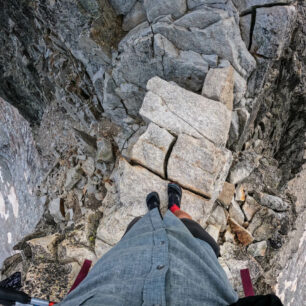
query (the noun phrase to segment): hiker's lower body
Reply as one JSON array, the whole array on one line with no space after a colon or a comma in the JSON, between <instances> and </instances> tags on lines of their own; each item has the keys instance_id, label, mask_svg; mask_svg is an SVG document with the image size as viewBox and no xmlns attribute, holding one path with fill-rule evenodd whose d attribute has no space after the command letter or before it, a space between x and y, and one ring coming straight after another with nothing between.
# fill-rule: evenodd
<instances>
[{"instance_id":1,"label":"hiker's lower body","mask_svg":"<svg viewBox=\"0 0 306 306\"><path fill-rule=\"evenodd\" d=\"M176 217L180 219L181 221L187 228L194 237L206 242L210 245L217 257L219 257L220 253L220 249L216 241L209 235L207 231L203 229L201 225L194 221L190 215L180 209L181 191L180 187L178 185L171 183L168 188L169 203L168 207ZM148 195L147 199L147 203L149 210L155 208L159 208L159 198L157 192L153 192ZM126 231L124 235L139 221L142 217L137 217L132 220L128 226Z\"/></svg>"}]
</instances>

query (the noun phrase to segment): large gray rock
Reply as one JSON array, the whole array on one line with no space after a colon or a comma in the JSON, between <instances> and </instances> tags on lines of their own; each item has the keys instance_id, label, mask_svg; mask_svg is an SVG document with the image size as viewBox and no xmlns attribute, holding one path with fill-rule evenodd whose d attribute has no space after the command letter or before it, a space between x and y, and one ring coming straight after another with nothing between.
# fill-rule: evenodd
<instances>
[{"instance_id":1,"label":"large gray rock","mask_svg":"<svg viewBox=\"0 0 306 306\"><path fill-rule=\"evenodd\" d=\"M296 10L294 6L276 6L272 7L268 7L260 8L256 10L256 21L255 26L253 32L252 46L250 51L258 54L267 58L279 58L284 48L288 42L288 37L291 32L293 24L296 14Z\"/></svg>"},{"instance_id":2,"label":"large gray rock","mask_svg":"<svg viewBox=\"0 0 306 306\"><path fill-rule=\"evenodd\" d=\"M128 224L137 216L141 216L147 213L147 207L145 201L147 194L155 190L159 193L162 212L166 211L168 203L167 190L168 181L164 180L142 167L138 166L131 166L125 159L120 158L118 167L114 172L111 178L114 183L108 187L108 192L101 209L103 212L103 217L100 222L97 232L97 238L105 243L109 245L114 245L120 240L126 229ZM196 221L203 225L208 217L212 207L213 203L199 196L185 190L183 190L182 205L182 209L193 216Z\"/></svg>"},{"instance_id":3,"label":"large gray rock","mask_svg":"<svg viewBox=\"0 0 306 306\"><path fill-rule=\"evenodd\" d=\"M195 192L214 199L216 198L216 185L220 184L220 178L225 180L229 166L231 163L231 152L225 149L220 149L214 146L214 144L203 138L197 139L187 135L180 134L175 144L169 159L167 170L169 179L178 183L184 187ZM224 182L223 180L221 188L218 185L218 192L222 187Z\"/></svg>"},{"instance_id":4,"label":"large gray rock","mask_svg":"<svg viewBox=\"0 0 306 306\"><path fill-rule=\"evenodd\" d=\"M148 127L145 133L141 135L137 142L130 148L129 158L133 161L143 166L164 177L165 177L165 159L168 151L171 145L175 139L170 133L163 129L152 123Z\"/></svg>"},{"instance_id":5,"label":"large gray rock","mask_svg":"<svg viewBox=\"0 0 306 306\"><path fill-rule=\"evenodd\" d=\"M176 134L185 133L198 138L203 136L217 144L225 144L228 134L231 117L231 113L223 104L203 97L188 91L175 85L169 83L159 78L155 77L148 82L147 87L149 91L146 96L140 110L140 114L143 118L169 130Z\"/></svg>"},{"instance_id":6,"label":"large gray rock","mask_svg":"<svg viewBox=\"0 0 306 306\"><path fill-rule=\"evenodd\" d=\"M113 7L118 15L121 14L126 15L132 8L136 2L138 0L110 0L110 3Z\"/></svg>"},{"instance_id":7,"label":"large gray rock","mask_svg":"<svg viewBox=\"0 0 306 306\"><path fill-rule=\"evenodd\" d=\"M288 203L287 203L280 198L279 197L263 193L260 193L259 195L258 193L259 203L262 205L272 209L276 211L285 211L289 209Z\"/></svg>"},{"instance_id":8,"label":"large gray rock","mask_svg":"<svg viewBox=\"0 0 306 306\"><path fill-rule=\"evenodd\" d=\"M245 13L250 12L258 7L271 5L271 6L279 4L284 4L292 2L291 0L233 0L233 3L240 13Z\"/></svg>"},{"instance_id":9,"label":"large gray rock","mask_svg":"<svg viewBox=\"0 0 306 306\"><path fill-rule=\"evenodd\" d=\"M253 71L256 65L254 58L250 54L241 38L239 29L233 17L223 19L215 23L204 29L200 29L195 27L186 28L163 22L158 22L152 26L154 34L161 34L173 43L177 47L182 50L189 51L193 51L198 53L211 54L216 54L221 57L227 59L240 74L246 77Z\"/></svg>"},{"instance_id":10,"label":"large gray rock","mask_svg":"<svg viewBox=\"0 0 306 306\"><path fill-rule=\"evenodd\" d=\"M203 81L209 69L208 64L203 57L199 54L193 51L181 51L176 48L170 41L160 34L156 34L154 37L154 50L155 56L159 56L162 60L163 70L164 77L168 80L174 81L179 85L194 91L198 91L202 88Z\"/></svg>"},{"instance_id":11,"label":"large gray rock","mask_svg":"<svg viewBox=\"0 0 306 306\"><path fill-rule=\"evenodd\" d=\"M231 66L224 68L220 68L210 69L205 79L204 85L202 91L202 95L211 99L216 100L226 105L226 106L231 112L233 108L234 92L233 94L234 84L234 70Z\"/></svg>"},{"instance_id":12,"label":"large gray rock","mask_svg":"<svg viewBox=\"0 0 306 306\"><path fill-rule=\"evenodd\" d=\"M186 0L153 0L155 1L148 0L144 0L144 8L145 8L148 20L151 22L156 18L163 15L172 15L172 16L177 18L183 15L187 9Z\"/></svg>"},{"instance_id":13,"label":"large gray rock","mask_svg":"<svg viewBox=\"0 0 306 306\"><path fill-rule=\"evenodd\" d=\"M143 3L139 1L137 1L129 13L123 18L123 22L122 27L124 31L128 31L132 29L141 23L145 21L146 21L146 13L143 6Z\"/></svg>"}]
</instances>

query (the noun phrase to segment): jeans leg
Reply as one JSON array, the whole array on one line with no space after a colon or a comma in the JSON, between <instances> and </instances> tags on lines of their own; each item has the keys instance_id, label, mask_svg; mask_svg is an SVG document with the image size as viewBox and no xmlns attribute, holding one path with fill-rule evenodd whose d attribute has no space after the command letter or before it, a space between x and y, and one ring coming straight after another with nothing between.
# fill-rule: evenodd
<instances>
[{"instance_id":1,"label":"jeans leg","mask_svg":"<svg viewBox=\"0 0 306 306\"><path fill-rule=\"evenodd\" d=\"M184 219L180 219L185 225L194 237L202 240L206 242L211 246L217 257L221 256L220 255L220 249L216 241L196 222L192 220L183 218Z\"/></svg>"}]
</instances>

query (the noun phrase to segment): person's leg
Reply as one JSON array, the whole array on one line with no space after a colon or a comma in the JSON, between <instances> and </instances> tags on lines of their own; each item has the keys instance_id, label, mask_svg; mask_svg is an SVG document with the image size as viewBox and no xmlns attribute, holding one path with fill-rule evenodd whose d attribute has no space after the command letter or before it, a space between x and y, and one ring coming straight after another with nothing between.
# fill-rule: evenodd
<instances>
[{"instance_id":1,"label":"person's leg","mask_svg":"<svg viewBox=\"0 0 306 306\"><path fill-rule=\"evenodd\" d=\"M182 221L194 237L202 240L206 242L211 246L217 257L219 257L220 251L219 247L216 241L202 228L200 224L192 220L192 218L189 214L185 212L180 209L180 204L182 195L182 191L179 185L171 182L168 186L168 202L169 200L168 208L174 215Z\"/></svg>"}]
</instances>

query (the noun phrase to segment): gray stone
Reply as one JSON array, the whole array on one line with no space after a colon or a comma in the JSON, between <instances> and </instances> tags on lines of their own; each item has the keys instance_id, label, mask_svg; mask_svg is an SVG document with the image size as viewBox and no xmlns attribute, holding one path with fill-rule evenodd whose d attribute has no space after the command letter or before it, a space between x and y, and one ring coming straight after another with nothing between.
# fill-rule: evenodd
<instances>
[{"instance_id":1,"label":"gray stone","mask_svg":"<svg viewBox=\"0 0 306 306\"><path fill-rule=\"evenodd\" d=\"M236 201L232 200L232 202L231 206L229 210L229 216L237 222L238 224L242 226L244 222L244 215L239 205Z\"/></svg>"},{"instance_id":2,"label":"gray stone","mask_svg":"<svg viewBox=\"0 0 306 306\"><path fill-rule=\"evenodd\" d=\"M235 236L231 231L231 230L229 226L224 235L224 237L225 241L227 242L234 243L235 241Z\"/></svg>"},{"instance_id":3,"label":"gray stone","mask_svg":"<svg viewBox=\"0 0 306 306\"><path fill-rule=\"evenodd\" d=\"M240 13L244 13L251 12L253 8L254 9L258 7L272 5L284 4L292 2L292 0L233 0L233 2L236 7Z\"/></svg>"},{"instance_id":4,"label":"gray stone","mask_svg":"<svg viewBox=\"0 0 306 306\"><path fill-rule=\"evenodd\" d=\"M171 145L175 139L170 133L154 124L151 122L144 134L142 134L136 143L130 148L130 152L129 157L132 161L136 162L141 165L164 177L165 177L165 159L168 151Z\"/></svg>"},{"instance_id":5,"label":"gray stone","mask_svg":"<svg viewBox=\"0 0 306 306\"><path fill-rule=\"evenodd\" d=\"M96 160L98 161L109 162L113 160L113 154L111 141L105 138L102 138L97 141L97 148Z\"/></svg>"},{"instance_id":6,"label":"gray stone","mask_svg":"<svg viewBox=\"0 0 306 306\"><path fill-rule=\"evenodd\" d=\"M250 44L251 23L252 15L252 14L250 14L240 17L239 23L240 27L242 40L243 40L247 48L249 48Z\"/></svg>"},{"instance_id":7,"label":"gray stone","mask_svg":"<svg viewBox=\"0 0 306 306\"><path fill-rule=\"evenodd\" d=\"M67 171L65 185L65 189L69 191L70 190L81 180L82 176L82 171L80 167L78 166L73 168L72 168Z\"/></svg>"},{"instance_id":8,"label":"gray stone","mask_svg":"<svg viewBox=\"0 0 306 306\"><path fill-rule=\"evenodd\" d=\"M92 176L94 174L95 168L95 162L93 158L92 157L88 157L83 163L82 161L81 167L85 174L89 176Z\"/></svg>"},{"instance_id":9,"label":"gray stone","mask_svg":"<svg viewBox=\"0 0 306 306\"><path fill-rule=\"evenodd\" d=\"M254 257L261 257L265 256L266 251L267 247L267 242L265 241L259 241L261 242L254 243L249 246L247 250L248 253Z\"/></svg>"},{"instance_id":10,"label":"gray stone","mask_svg":"<svg viewBox=\"0 0 306 306\"><path fill-rule=\"evenodd\" d=\"M210 100L167 82L159 78L155 77L148 82L147 87L149 91L144 100L140 113L143 118L153 122L160 126L172 131L175 134L185 133L198 138L203 136L217 144L225 144L227 138L231 117L231 112L222 104L218 102Z\"/></svg>"},{"instance_id":11,"label":"gray stone","mask_svg":"<svg viewBox=\"0 0 306 306\"><path fill-rule=\"evenodd\" d=\"M226 177L227 173L221 174L225 169L228 169L227 164L231 162L231 152L225 149L220 149L214 146L214 144L203 138L201 139L196 139L188 135L180 134L169 158L167 170L169 179L178 183L188 189L194 191L210 198L215 198L215 186L218 182L218 177ZM224 182L222 182L221 189Z\"/></svg>"},{"instance_id":12,"label":"gray stone","mask_svg":"<svg viewBox=\"0 0 306 306\"><path fill-rule=\"evenodd\" d=\"M158 191L160 197L162 213L166 211L168 203L167 192L168 181L164 180L142 167L138 166L131 166L125 159L121 158L117 168L111 176L113 183L112 185L107 185L108 192L103 202L101 210L103 214L97 233L97 238L109 245L114 245L120 240L125 231L127 226L135 217L143 215L147 213L147 209L145 201L147 194L154 190ZM204 225L212 208L213 203L203 198L183 189L182 204L182 209L193 216L196 211L195 220L202 225Z\"/></svg>"},{"instance_id":13,"label":"gray stone","mask_svg":"<svg viewBox=\"0 0 306 306\"><path fill-rule=\"evenodd\" d=\"M32 239L26 242L26 244L30 247L32 255L32 259L37 260L55 260L56 258L56 245L61 235L57 234L52 234L54 235L51 235L39 238Z\"/></svg>"},{"instance_id":14,"label":"gray stone","mask_svg":"<svg viewBox=\"0 0 306 306\"><path fill-rule=\"evenodd\" d=\"M253 161L248 158L246 158L240 161L233 166L230 171L229 180L232 184L237 184L241 182L249 176L258 165L259 159L255 155Z\"/></svg>"},{"instance_id":15,"label":"gray stone","mask_svg":"<svg viewBox=\"0 0 306 306\"><path fill-rule=\"evenodd\" d=\"M210 69L205 79L204 85L202 91L202 95L214 100L216 100L226 105L226 106L231 112L233 108L234 93L233 95L234 83L234 70L231 66L224 68L220 68Z\"/></svg>"},{"instance_id":16,"label":"gray stone","mask_svg":"<svg viewBox=\"0 0 306 306\"><path fill-rule=\"evenodd\" d=\"M211 68L214 68L218 66L218 56L216 54L213 54L209 55L202 55L202 56L207 63L208 63Z\"/></svg>"},{"instance_id":17,"label":"gray stone","mask_svg":"<svg viewBox=\"0 0 306 306\"><path fill-rule=\"evenodd\" d=\"M239 29L233 17L230 17L219 21L204 29L200 29L193 27L189 29L171 24L160 22L158 22L152 26L154 34L160 33L173 43L179 49L187 51L193 51L202 54L216 54L220 57L229 60L233 67L242 75L246 77L253 71L256 65L255 61L246 48L244 43L241 38Z\"/></svg>"},{"instance_id":18,"label":"gray stone","mask_svg":"<svg viewBox=\"0 0 306 306\"><path fill-rule=\"evenodd\" d=\"M258 8L256 11L256 21L255 26L253 31L252 42L251 50L250 51L267 58L273 58L278 59L281 55L284 48L288 42L288 36L290 35L296 15L296 11L294 6L275 6L271 7Z\"/></svg>"},{"instance_id":19,"label":"gray stone","mask_svg":"<svg viewBox=\"0 0 306 306\"><path fill-rule=\"evenodd\" d=\"M218 202L219 201L224 205L227 207L230 206L230 205L235 193L235 185L231 184L225 181L221 192L218 198Z\"/></svg>"},{"instance_id":20,"label":"gray stone","mask_svg":"<svg viewBox=\"0 0 306 306\"><path fill-rule=\"evenodd\" d=\"M260 204L267 207L272 209L276 211L285 211L289 208L287 203L280 198L279 197L263 193L259 193L258 195L259 199L258 200Z\"/></svg>"},{"instance_id":21,"label":"gray stone","mask_svg":"<svg viewBox=\"0 0 306 306\"><path fill-rule=\"evenodd\" d=\"M155 1L148 0L144 0L144 8L145 8L148 20L151 22L156 18L160 16L165 15L171 14L173 17L177 18L183 15L187 9L186 2L186 0L153 0Z\"/></svg>"},{"instance_id":22,"label":"gray stone","mask_svg":"<svg viewBox=\"0 0 306 306\"><path fill-rule=\"evenodd\" d=\"M62 199L58 198L51 201L50 202L48 208L49 212L54 219L55 222L60 222L65 220L64 209L64 205L61 204Z\"/></svg>"},{"instance_id":23,"label":"gray stone","mask_svg":"<svg viewBox=\"0 0 306 306\"><path fill-rule=\"evenodd\" d=\"M222 228L218 225L215 225L209 224L206 229L205 229L210 236L217 242L219 237L220 232L220 228Z\"/></svg>"},{"instance_id":24,"label":"gray stone","mask_svg":"<svg viewBox=\"0 0 306 306\"><path fill-rule=\"evenodd\" d=\"M132 8L136 2L138 0L110 0L110 3L113 7L118 15L126 15Z\"/></svg>"},{"instance_id":25,"label":"gray stone","mask_svg":"<svg viewBox=\"0 0 306 306\"><path fill-rule=\"evenodd\" d=\"M144 9L143 4L143 3L139 1L135 3L135 4L131 10L123 19L122 27L124 31L129 31L141 23L145 21L146 21L146 13Z\"/></svg>"},{"instance_id":26,"label":"gray stone","mask_svg":"<svg viewBox=\"0 0 306 306\"><path fill-rule=\"evenodd\" d=\"M186 14L182 17L174 22L174 25L187 28L193 28L204 29L217 22L230 16L228 14L226 11L219 9L207 7L205 7L198 10L196 10Z\"/></svg>"},{"instance_id":27,"label":"gray stone","mask_svg":"<svg viewBox=\"0 0 306 306\"><path fill-rule=\"evenodd\" d=\"M221 230L222 232L225 231L227 223L227 216L225 211L224 208L219 205L212 211L212 212L207 222L209 224L211 224L219 227L219 231Z\"/></svg>"},{"instance_id":28,"label":"gray stone","mask_svg":"<svg viewBox=\"0 0 306 306\"><path fill-rule=\"evenodd\" d=\"M197 8L197 7L202 5L217 4L225 4L226 2L226 0L187 0L188 9L192 9Z\"/></svg>"},{"instance_id":29,"label":"gray stone","mask_svg":"<svg viewBox=\"0 0 306 306\"><path fill-rule=\"evenodd\" d=\"M251 221L255 213L260 209L260 205L256 202L254 198L248 195L245 202L242 207L244 213L248 221Z\"/></svg>"}]
</instances>

